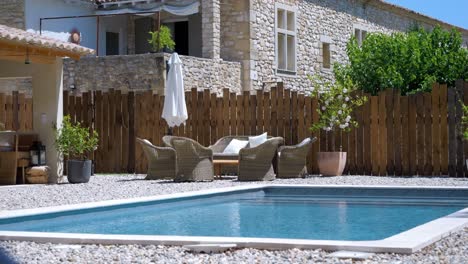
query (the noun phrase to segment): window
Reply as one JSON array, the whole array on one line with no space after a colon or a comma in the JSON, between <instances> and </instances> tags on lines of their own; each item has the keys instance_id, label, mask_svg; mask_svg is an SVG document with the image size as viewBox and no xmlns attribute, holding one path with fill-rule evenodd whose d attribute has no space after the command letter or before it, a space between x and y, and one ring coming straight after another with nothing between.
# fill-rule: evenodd
<instances>
[{"instance_id":1,"label":"window","mask_svg":"<svg viewBox=\"0 0 468 264\"><path fill-rule=\"evenodd\" d=\"M322 48L323 64L323 68L328 69L332 68L331 67L331 58L330 43L324 43L326 42L322 43Z\"/></svg>"},{"instance_id":2,"label":"window","mask_svg":"<svg viewBox=\"0 0 468 264\"><path fill-rule=\"evenodd\" d=\"M363 45L362 44L362 43L366 37L367 33L367 31L362 29L355 28L355 36L357 40L359 46Z\"/></svg>"},{"instance_id":3,"label":"window","mask_svg":"<svg viewBox=\"0 0 468 264\"><path fill-rule=\"evenodd\" d=\"M295 8L280 4L276 4L276 63L277 73L295 74L296 68L296 13Z\"/></svg>"}]
</instances>

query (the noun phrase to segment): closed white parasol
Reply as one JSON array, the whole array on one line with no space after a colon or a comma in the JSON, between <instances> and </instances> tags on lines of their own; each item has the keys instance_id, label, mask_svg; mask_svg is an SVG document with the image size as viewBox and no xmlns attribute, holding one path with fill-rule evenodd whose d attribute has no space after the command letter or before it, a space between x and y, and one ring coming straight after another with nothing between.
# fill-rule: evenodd
<instances>
[{"instance_id":1,"label":"closed white parasol","mask_svg":"<svg viewBox=\"0 0 468 264\"><path fill-rule=\"evenodd\" d=\"M178 126L184 123L188 118L188 117L185 99L184 85L183 76L182 63L177 53L173 53L170 58L168 63L169 65L169 69L167 81L165 89L165 97L163 111L162 116L168 123L169 127L173 127Z\"/></svg>"}]
</instances>

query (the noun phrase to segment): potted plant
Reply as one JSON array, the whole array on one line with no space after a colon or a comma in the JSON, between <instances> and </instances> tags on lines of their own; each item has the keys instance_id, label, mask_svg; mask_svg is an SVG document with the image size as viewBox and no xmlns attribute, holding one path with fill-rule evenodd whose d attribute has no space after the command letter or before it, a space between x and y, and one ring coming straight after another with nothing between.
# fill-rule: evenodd
<instances>
[{"instance_id":1,"label":"potted plant","mask_svg":"<svg viewBox=\"0 0 468 264\"><path fill-rule=\"evenodd\" d=\"M98 145L98 135L96 131L90 133L89 128L83 127L80 122L72 123L70 116L66 115L63 120L62 127L56 130L56 148L59 153L68 158L67 165L68 171L67 176L69 183L85 183L89 181L92 171L92 162L88 159L88 154L95 150Z\"/></svg>"},{"instance_id":2,"label":"potted plant","mask_svg":"<svg viewBox=\"0 0 468 264\"><path fill-rule=\"evenodd\" d=\"M159 30L155 31L150 31L151 38L147 40L150 45L151 43L152 49L155 52L163 52L161 51L171 52L175 47L175 43L173 39L172 40L172 35L170 29L166 26L162 25Z\"/></svg>"},{"instance_id":3,"label":"potted plant","mask_svg":"<svg viewBox=\"0 0 468 264\"><path fill-rule=\"evenodd\" d=\"M332 82L323 80L322 78L309 76L313 84L311 96L318 98L319 107L317 111L320 119L310 128L313 132L321 129L327 133L331 133L330 138L332 140L331 145L335 146L334 137L334 130L338 129L344 131L348 131L353 127L357 127L357 122L351 118L351 114L355 108L361 106L367 101L367 97L363 96L359 96L354 93L357 89L350 80ZM346 162L347 153L342 151L342 145L339 151L323 152L318 152L318 166L321 174L327 176L338 176L342 175Z\"/></svg>"}]
</instances>

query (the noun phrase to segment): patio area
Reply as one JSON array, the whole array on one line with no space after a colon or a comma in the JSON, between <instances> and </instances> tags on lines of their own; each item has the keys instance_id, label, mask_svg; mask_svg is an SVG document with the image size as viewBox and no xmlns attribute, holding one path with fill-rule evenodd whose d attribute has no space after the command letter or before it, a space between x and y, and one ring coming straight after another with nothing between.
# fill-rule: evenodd
<instances>
[{"instance_id":1,"label":"patio area","mask_svg":"<svg viewBox=\"0 0 468 264\"><path fill-rule=\"evenodd\" d=\"M81 263L91 261L95 263L129 263L133 260L138 259L140 263L198 263L202 262L223 263L231 262L242 263L262 262L275 263L298 263L313 262L336 263L351 263L351 260L346 260L326 257L330 253L322 250L302 250L270 251L251 249L245 249L230 251L220 254L192 254L179 247L128 245L60 245L45 243L6 241L0 244L18 257L21 263L42 263L45 258L50 263L66 263L70 262ZM156 180L152 181L144 180L145 175L133 174L116 174L112 175L98 175L91 178L90 182L85 185L75 184L4 186L0 188L0 210L11 210L52 206L156 195L252 184L256 182L239 182L233 177L226 177L212 182L194 183L175 183L171 181ZM386 254L377 254L364 263L462 263L464 259L468 258L468 228L465 228L412 255ZM431 186L468 186L468 178L416 177L388 177L354 176L328 177L310 176L304 179L277 179L272 184L308 184L315 185L334 184L338 185Z\"/></svg>"}]
</instances>

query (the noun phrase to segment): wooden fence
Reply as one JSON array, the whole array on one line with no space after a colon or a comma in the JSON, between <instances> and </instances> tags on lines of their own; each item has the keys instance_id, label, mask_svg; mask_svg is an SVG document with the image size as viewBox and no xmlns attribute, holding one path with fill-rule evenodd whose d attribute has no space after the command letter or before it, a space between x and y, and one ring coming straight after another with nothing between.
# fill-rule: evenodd
<instances>
[{"instance_id":1,"label":"wooden fence","mask_svg":"<svg viewBox=\"0 0 468 264\"><path fill-rule=\"evenodd\" d=\"M400 96L395 90L387 90L376 96L370 96L367 104L355 111L354 116L361 126L346 133L310 132L309 127L318 120L317 108L319 104L316 100L297 92L284 89L281 82L269 92L261 91L251 95L248 91L238 95L225 90L220 98L206 90L201 92L194 89L185 93L189 117L185 125L174 129L174 134L192 138L204 145L209 145L225 135L256 135L266 131L269 135L285 137L286 144L296 144L306 137L315 135L319 140L313 146L308 163L311 172L317 173L316 156L317 151L339 150L340 145L348 154L346 173L368 175L449 175L455 177L465 177L464 157L468 157L468 144L464 144L459 132L462 110L459 99L468 104L468 83L459 80L454 88L448 89L446 85L435 84L433 92L408 96ZM64 96L64 112L72 116L73 120L79 120L97 130L100 136L100 145L95 154L96 171L109 173L128 172L144 173L146 169L146 159L142 150L135 142L135 137L147 138L156 145L161 145L161 137L167 133L167 124L161 117L164 97L150 92L130 92L125 94L112 90L108 92L98 91L75 96L66 92Z\"/></svg>"},{"instance_id":2,"label":"wooden fence","mask_svg":"<svg viewBox=\"0 0 468 264\"><path fill-rule=\"evenodd\" d=\"M11 93L13 94L8 94L0 93L0 122L5 125L6 130L10 130L29 131L33 129L33 116L32 118L33 109L32 111L33 103L32 98L28 98L24 93L19 93L17 90Z\"/></svg>"}]
</instances>

